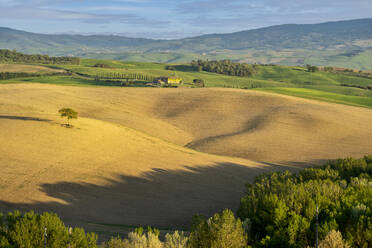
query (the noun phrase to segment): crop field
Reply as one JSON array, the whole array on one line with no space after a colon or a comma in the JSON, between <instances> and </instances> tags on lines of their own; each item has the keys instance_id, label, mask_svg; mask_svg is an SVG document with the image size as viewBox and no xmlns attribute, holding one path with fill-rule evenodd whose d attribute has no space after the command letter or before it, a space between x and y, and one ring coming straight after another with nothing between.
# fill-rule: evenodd
<instances>
[{"instance_id":1,"label":"crop field","mask_svg":"<svg viewBox=\"0 0 372 248\"><path fill-rule=\"evenodd\" d=\"M251 77L237 77L196 70L189 65L83 59L80 65L24 65L8 64L0 65L0 72L21 72L47 74L56 72L67 73L62 75L43 75L0 80L0 128L5 131L0 133L0 154L0 210L4 212L16 209L23 210L53 211L59 214L65 222L71 225L79 225L105 236L141 225L153 225L165 230L188 228L193 215L199 213L208 216L224 208L236 209L244 192L244 184L252 181L254 177L264 172L287 169L295 171L306 166L319 164L330 159L350 156L359 157L372 152L372 91L364 88L372 85L372 79L339 73L319 72L310 73L301 67L277 66L259 66L258 72ZM125 74L137 73L153 77L166 76L180 76L185 83L180 88L153 88L137 82L129 87L121 87L119 82L94 79L97 75L110 73ZM79 118L72 121L73 128L65 128L65 121L58 116L58 110L64 107L70 107L79 112ZM204 79L207 88L191 88L193 79ZM100 63L106 64L107 68L94 67ZM353 85L347 88L341 84Z\"/></svg>"},{"instance_id":2,"label":"crop field","mask_svg":"<svg viewBox=\"0 0 372 248\"><path fill-rule=\"evenodd\" d=\"M64 70L59 69L47 68L49 67L34 65L30 65L10 64L0 64L0 72L16 72L35 73L46 73L57 72L61 72Z\"/></svg>"},{"instance_id":3,"label":"crop field","mask_svg":"<svg viewBox=\"0 0 372 248\"><path fill-rule=\"evenodd\" d=\"M0 154L0 207L2 211L35 209L39 211L54 210L69 224L78 224L88 229L105 233L118 229L141 225L154 225L164 229L186 228L193 214L198 213L209 215L226 207L236 209L244 189L244 184L262 172L287 169L296 170L304 165L317 164L329 159L348 156L361 156L372 151L371 109L316 101L264 92L236 89L189 89L94 87L82 87L31 83L33 84L0 84L0 128L7 131L0 134ZM73 129L62 126L65 122L57 116L58 108L71 107L79 112L80 118L72 121Z\"/></svg>"}]
</instances>

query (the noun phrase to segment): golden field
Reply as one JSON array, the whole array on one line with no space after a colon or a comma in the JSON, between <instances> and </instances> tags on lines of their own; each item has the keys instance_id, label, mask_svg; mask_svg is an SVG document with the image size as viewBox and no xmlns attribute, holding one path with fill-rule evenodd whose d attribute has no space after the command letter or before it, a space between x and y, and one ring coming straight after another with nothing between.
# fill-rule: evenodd
<instances>
[{"instance_id":1,"label":"golden field","mask_svg":"<svg viewBox=\"0 0 372 248\"><path fill-rule=\"evenodd\" d=\"M201 89L79 87L33 84L0 84L0 209L4 211L36 209L40 211L49 210L56 212L68 223L82 225L92 229L103 223L127 226L150 225L166 228L178 228L187 227L193 214L200 213L209 215L224 208L236 209L244 189L244 183L249 182L258 174L272 170L290 169L295 170L305 164L316 164L329 159L350 156L358 157L372 152L372 109L333 104L256 91L211 88ZM63 107L70 107L79 112L79 120L72 120L73 128L67 128L62 125L66 121L58 117L58 110Z\"/></svg>"},{"instance_id":2,"label":"golden field","mask_svg":"<svg viewBox=\"0 0 372 248\"><path fill-rule=\"evenodd\" d=\"M47 73L60 72L64 72L64 70L58 69L54 69L43 66L34 65L6 64L0 64L0 72L15 72L34 73Z\"/></svg>"}]
</instances>

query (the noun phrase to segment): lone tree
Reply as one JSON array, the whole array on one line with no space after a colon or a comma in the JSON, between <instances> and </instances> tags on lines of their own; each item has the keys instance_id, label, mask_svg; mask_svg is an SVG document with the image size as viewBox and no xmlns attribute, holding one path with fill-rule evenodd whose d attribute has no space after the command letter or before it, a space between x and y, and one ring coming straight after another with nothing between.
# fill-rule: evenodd
<instances>
[{"instance_id":1,"label":"lone tree","mask_svg":"<svg viewBox=\"0 0 372 248\"><path fill-rule=\"evenodd\" d=\"M78 113L72 109L70 108L63 108L58 111L60 114L61 118L66 117L67 119L67 126L70 126L69 120L72 119L77 119L78 117Z\"/></svg>"}]
</instances>

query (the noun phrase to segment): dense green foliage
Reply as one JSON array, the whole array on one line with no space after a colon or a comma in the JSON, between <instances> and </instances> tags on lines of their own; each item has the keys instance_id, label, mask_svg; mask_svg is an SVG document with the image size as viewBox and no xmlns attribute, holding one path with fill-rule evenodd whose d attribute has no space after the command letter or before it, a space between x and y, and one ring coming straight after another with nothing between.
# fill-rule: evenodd
<instances>
[{"instance_id":1,"label":"dense green foliage","mask_svg":"<svg viewBox=\"0 0 372 248\"><path fill-rule=\"evenodd\" d=\"M193 248L242 248L246 246L246 235L241 221L235 218L231 210L226 209L222 213L213 215L212 217L206 220L199 216L194 217L194 222L190 236L188 247Z\"/></svg>"},{"instance_id":2,"label":"dense green foliage","mask_svg":"<svg viewBox=\"0 0 372 248\"><path fill-rule=\"evenodd\" d=\"M305 169L298 174L293 174L289 172L276 172L260 176L251 184L247 184L245 196L241 200L241 205L237 215L242 219L247 219L253 225L249 235L251 242L258 247L301 247L312 246L315 242L316 206L319 205L319 234L321 239L332 230L339 230L348 244L354 247L371 247L372 243L372 157L366 157L358 160L350 158L330 162L319 168L311 168Z\"/></svg>"},{"instance_id":3,"label":"dense green foliage","mask_svg":"<svg viewBox=\"0 0 372 248\"><path fill-rule=\"evenodd\" d=\"M200 71L201 70L209 72L211 72L233 76L249 77L256 73L258 67L255 65L251 65L243 63L235 63L230 60L212 61L207 61L199 60L197 61L192 61L191 64L192 65Z\"/></svg>"},{"instance_id":4,"label":"dense green foliage","mask_svg":"<svg viewBox=\"0 0 372 248\"><path fill-rule=\"evenodd\" d=\"M0 49L0 62L3 63L30 63L51 64L74 64L79 65L80 63L80 58L74 57L50 57L47 55L43 55L39 54L29 55L5 49Z\"/></svg>"},{"instance_id":5,"label":"dense green foliage","mask_svg":"<svg viewBox=\"0 0 372 248\"><path fill-rule=\"evenodd\" d=\"M64 75L69 74L67 73L56 72L54 73L42 73L44 74L39 73L35 73L17 72L0 72L0 80L5 80L15 78L33 77L49 76Z\"/></svg>"},{"instance_id":6,"label":"dense green foliage","mask_svg":"<svg viewBox=\"0 0 372 248\"><path fill-rule=\"evenodd\" d=\"M151 82L155 79L155 77L140 73L129 73L109 72L103 72L101 73L97 73L95 76L95 80L115 79L120 80L137 80ZM82 74L80 75L87 76L91 76L88 74Z\"/></svg>"},{"instance_id":7,"label":"dense green foliage","mask_svg":"<svg viewBox=\"0 0 372 248\"><path fill-rule=\"evenodd\" d=\"M47 243L47 247L66 247L70 246L72 248L92 248L96 247L97 237L94 233L88 233L86 234L84 230L80 228L70 228L66 227L56 214L44 213L40 215L31 211L23 215L19 212L16 211L5 216L0 215L0 248L29 248L44 247L45 242ZM45 231L46 233L46 241L45 238Z\"/></svg>"}]
</instances>

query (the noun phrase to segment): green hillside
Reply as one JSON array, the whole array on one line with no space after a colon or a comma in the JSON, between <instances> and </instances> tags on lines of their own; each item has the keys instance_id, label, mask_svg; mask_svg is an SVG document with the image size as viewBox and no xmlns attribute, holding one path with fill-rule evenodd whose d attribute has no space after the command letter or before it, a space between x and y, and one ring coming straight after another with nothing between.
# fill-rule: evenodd
<instances>
[{"instance_id":1,"label":"green hillside","mask_svg":"<svg viewBox=\"0 0 372 248\"><path fill-rule=\"evenodd\" d=\"M14 78L6 80L0 80L0 83L20 83L24 82L33 83L46 83L67 85L88 86L120 86L123 80L117 79L112 79L96 80L97 75L145 75L149 80L138 80L126 86L137 87L144 87L148 81L152 78L164 76L177 76L182 78L183 84L179 87L194 87L193 82L194 79L203 79L206 87L220 87L263 90L282 94L352 105L367 107L372 107L372 79L365 74L352 73L348 72L326 72L322 71L312 72L308 72L306 68L302 67L297 67L272 65L270 66L258 65L256 73L249 77L232 76L203 71L199 71L189 64L168 64L144 62L127 62L111 60L82 59L80 65L71 65L66 64L58 65L44 65L54 69L64 69L69 75L53 75L33 77L18 78ZM97 64L103 64L106 68L96 67Z\"/></svg>"}]
</instances>

